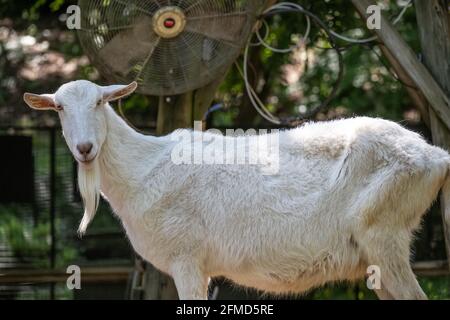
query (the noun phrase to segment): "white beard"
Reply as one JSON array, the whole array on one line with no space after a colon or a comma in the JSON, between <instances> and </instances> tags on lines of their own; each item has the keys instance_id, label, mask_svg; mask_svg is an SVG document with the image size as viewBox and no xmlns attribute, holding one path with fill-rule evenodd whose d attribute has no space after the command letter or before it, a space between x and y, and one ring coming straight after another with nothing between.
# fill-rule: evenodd
<instances>
[{"instance_id":1,"label":"white beard","mask_svg":"<svg viewBox=\"0 0 450 320\"><path fill-rule=\"evenodd\" d=\"M99 166L98 159L95 159L92 164L88 167L81 165L78 166L78 182L79 190L83 200L84 206L84 214L78 229L78 234L83 235L86 231L87 227L94 217L99 204L100 194L100 171Z\"/></svg>"}]
</instances>

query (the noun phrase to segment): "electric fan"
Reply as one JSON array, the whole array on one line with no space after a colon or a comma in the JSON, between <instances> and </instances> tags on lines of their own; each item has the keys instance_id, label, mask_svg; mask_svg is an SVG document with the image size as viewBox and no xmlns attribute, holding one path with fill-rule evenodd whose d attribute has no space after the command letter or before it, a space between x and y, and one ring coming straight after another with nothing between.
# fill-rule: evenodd
<instances>
[{"instance_id":1,"label":"electric fan","mask_svg":"<svg viewBox=\"0 0 450 320\"><path fill-rule=\"evenodd\" d=\"M223 74L240 53L251 33L257 17L267 0L94 0L79 0L81 12L81 29L77 32L84 51L102 75L113 81L126 83L134 80L139 83L140 93L159 96L181 94L204 86Z\"/></svg>"}]
</instances>

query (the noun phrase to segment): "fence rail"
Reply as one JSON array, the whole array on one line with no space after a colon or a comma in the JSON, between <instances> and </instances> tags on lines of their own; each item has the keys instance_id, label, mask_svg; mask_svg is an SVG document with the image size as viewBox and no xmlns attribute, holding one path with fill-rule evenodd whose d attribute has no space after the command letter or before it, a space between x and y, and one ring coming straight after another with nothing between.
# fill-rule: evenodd
<instances>
[{"instance_id":1,"label":"fence rail","mask_svg":"<svg viewBox=\"0 0 450 320\"><path fill-rule=\"evenodd\" d=\"M64 269L46 269L28 270L30 269L23 270L17 269L19 270L11 270L3 272L0 272L0 285L12 284L35 283L33 284L44 283L62 283L66 282L69 275ZM119 266L111 266L109 267L81 267L81 280L83 283L120 282L127 281L134 268L130 266L117 267Z\"/></svg>"},{"instance_id":2,"label":"fence rail","mask_svg":"<svg viewBox=\"0 0 450 320\"><path fill-rule=\"evenodd\" d=\"M43 269L31 270L27 269L23 270L19 269L0 272L0 285L30 283L62 283L67 281L68 275L64 269ZM110 266L106 267L81 267L81 278L83 283L87 283L91 282L96 283L117 281L118 282L127 281L134 270L131 266ZM413 270L417 276L446 276L450 275L448 265L446 260L440 260L436 261L429 261L417 262L413 264Z\"/></svg>"}]
</instances>

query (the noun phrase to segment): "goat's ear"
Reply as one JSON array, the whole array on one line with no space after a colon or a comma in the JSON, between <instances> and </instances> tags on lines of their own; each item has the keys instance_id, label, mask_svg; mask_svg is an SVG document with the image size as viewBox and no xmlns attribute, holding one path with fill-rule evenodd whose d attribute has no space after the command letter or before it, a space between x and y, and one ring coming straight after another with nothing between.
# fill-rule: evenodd
<instances>
[{"instance_id":1,"label":"goat's ear","mask_svg":"<svg viewBox=\"0 0 450 320\"><path fill-rule=\"evenodd\" d=\"M31 108L39 110L53 110L57 111L58 109L54 99L54 94L44 94L40 95L29 93L25 93L23 97L24 100Z\"/></svg>"},{"instance_id":2,"label":"goat's ear","mask_svg":"<svg viewBox=\"0 0 450 320\"><path fill-rule=\"evenodd\" d=\"M104 101L112 101L120 99L127 96L131 94L136 90L138 85L136 81L134 81L128 85L113 85L102 87L101 88L103 93L103 97Z\"/></svg>"}]
</instances>

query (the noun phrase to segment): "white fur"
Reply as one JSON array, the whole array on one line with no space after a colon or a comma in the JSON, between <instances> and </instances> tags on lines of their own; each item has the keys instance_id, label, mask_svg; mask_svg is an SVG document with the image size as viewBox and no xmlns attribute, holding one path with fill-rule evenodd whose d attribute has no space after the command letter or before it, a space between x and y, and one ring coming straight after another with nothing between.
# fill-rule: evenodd
<instances>
[{"instance_id":1,"label":"white fur","mask_svg":"<svg viewBox=\"0 0 450 320\"><path fill-rule=\"evenodd\" d=\"M72 152L77 141L86 140L93 142L96 154L95 164L80 164L80 185L87 208L79 230L84 231L93 214L98 187L119 217L136 252L160 269L173 277L181 299L205 299L209 277L224 276L242 285L274 293L300 293L332 281L349 280L363 278L368 265L378 265L381 269L382 289L376 291L380 298L413 299L426 297L414 277L409 262L409 248L413 232L418 226L422 217L445 183L449 186L450 156L443 150L428 144L417 134L389 121L364 117L310 124L280 133L280 166L278 175L263 175L256 165L175 165L171 160L171 151L176 143L170 135L163 137L144 136L129 128L107 103L99 108L92 108L92 102L101 95L100 87L86 81L65 84L64 95L58 90L55 99L73 106L60 112L65 136ZM446 187L446 196L449 200L450 187ZM96 185L98 175L100 184Z\"/></svg>"},{"instance_id":2,"label":"white fur","mask_svg":"<svg viewBox=\"0 0 450 320\"><path fill-rule=\"evenodd\" d=\"M95 214L98 207L100 196L100 171L98 167L99 165L98 161L94 161L93 166L95 167L88 170L84 168L80 168L78 171L78 180L79 190L83 200L85 209L82 220L79 227L78 233L82 236L86 231L88 225L92 220Z\"/></svg>"}]
</instances>

